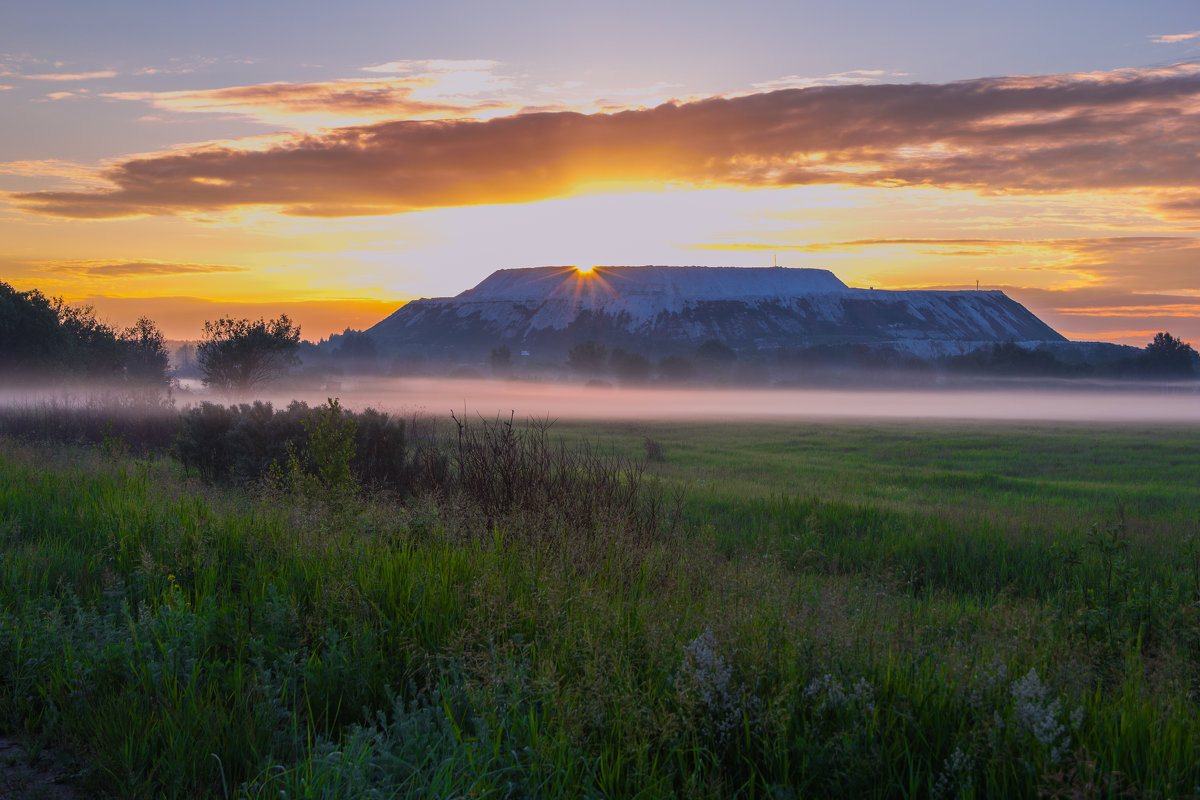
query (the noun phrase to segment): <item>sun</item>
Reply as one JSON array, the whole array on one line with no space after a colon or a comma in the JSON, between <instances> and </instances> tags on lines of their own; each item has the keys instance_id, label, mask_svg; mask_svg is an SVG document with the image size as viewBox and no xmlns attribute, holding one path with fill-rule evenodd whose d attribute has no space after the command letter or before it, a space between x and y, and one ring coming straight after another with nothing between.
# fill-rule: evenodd
<instances>
[{"instance_id":1,"label":"sun","mask_svg":"<svg viewBox=\"0 0 1200 800\"><path fill-rule=\"evenodd\" d=\"M595 266L576 266L575 268L579 273L586 274L590 273L594 270Z\"/></svg>"}]
</instances>

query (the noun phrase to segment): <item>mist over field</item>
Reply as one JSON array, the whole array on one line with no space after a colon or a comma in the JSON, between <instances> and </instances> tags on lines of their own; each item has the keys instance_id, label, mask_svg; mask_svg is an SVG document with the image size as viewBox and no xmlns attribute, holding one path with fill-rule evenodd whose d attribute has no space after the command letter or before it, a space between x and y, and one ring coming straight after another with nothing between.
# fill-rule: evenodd
<instances>
[{"instance_id":1,"label":"mist over field","mask_svg":"<svg viewBox=\"0 0 1200 800\"><path fill-rule=\"evenodd\" d=\"M230 397L193 385L173 394L179 408L209 402L226 405L259 399L282 409L295 399L318 405L335 396L345 408L360 410L371 408L391 413L445 416L451 412L478 417L503 417L587 420L713 420L736 421L915 419L1157 423L1200 423L1200 387L1194 382L1167 382L1138 385L1099 382L1061 387L982 388L969 386L938 389L792 388L722 388L700 387L643 388L424 377L356 379L334 389L268 387L250 397ZM84 405L113 400L112 394L82 389L44 389L0 390L0 405L58 404Z\"/></svg>"},{"instance_id":2,"label":"mist over field","mask_svg":"<svg viewBox=\"0 0 1200 800\"><path fill-rule=\"evenodd\" d=\"M1087 388L985 388L882 390L814 388L796 389L638 388L432 378L395 378L348 382L336 393L345 407L361 410L368 407L395 413L425 413L440 417L452 412L485 417L505 416L574 419L687 420L691 419L736 421L804 419L871 419L1085 421L1200 423L1200 394L1195 383L1165 383L1134 389L1124 386L1092 384ZM263 397L278 406L297 398L320 404L331 392L264 393ZM182 403L219 399L185 394L179 398Z\"/></svg>"}]
</instances>

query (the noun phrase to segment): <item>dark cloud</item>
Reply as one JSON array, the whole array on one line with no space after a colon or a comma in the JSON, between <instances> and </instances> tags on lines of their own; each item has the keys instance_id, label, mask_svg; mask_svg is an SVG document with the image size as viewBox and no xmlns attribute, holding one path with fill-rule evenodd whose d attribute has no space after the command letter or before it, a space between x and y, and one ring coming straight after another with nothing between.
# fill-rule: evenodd
<instances>
[{"instance_id":1,"label":"dark cloud","mask_svg":"<svg viewBox=\"0 0 1200 800\"><path fill-rule=\"evenodd\" d=\"M94 192L38 192L13 195L27 210L50 215L99 218L268 205L299 215L342 216L475 204L525 202L586 192L600 183L607 189L655 186L781 186L813 184L876 186L932 186L990 192L1025 193L1139 189L1164 192L1200 183L1200 69L1195 64L1169 68L1080 75L980 79L939 85L825 86L705 100L609 114L532 113L487 120L395 121L336 129L261 150L209 147L127 160L103 173L113 188Z\"/></svg>"}]
</instances>

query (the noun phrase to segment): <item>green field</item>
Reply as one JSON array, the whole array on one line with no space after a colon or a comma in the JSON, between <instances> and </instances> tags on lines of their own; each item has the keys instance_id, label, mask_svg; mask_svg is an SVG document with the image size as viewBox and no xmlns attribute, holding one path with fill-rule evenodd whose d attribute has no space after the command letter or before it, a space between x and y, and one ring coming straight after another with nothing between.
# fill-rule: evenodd
<instances>
[{"instance_id":1,"label":"green field","mask_svg":"<svg viewBox=\"0 0 1200 800\"><path fill-rule=\"evenodd\" d=\"M142 797L1185 797L1200 794L1200 483L1200 428L1062 425L558 423L550 429L572 449L587 441L597 459L639 459L622 480L641 481L641 494L619 506L611 481L588 502L550 490L498 511L468 490L406 498L344 491L330 471L268 484L208 485L163 454L125 455L118 440L92 448L0 440L0 730L83 792ZM574 462L573 492L587 491L591 474Z\"/></svg>"}]
</instances>

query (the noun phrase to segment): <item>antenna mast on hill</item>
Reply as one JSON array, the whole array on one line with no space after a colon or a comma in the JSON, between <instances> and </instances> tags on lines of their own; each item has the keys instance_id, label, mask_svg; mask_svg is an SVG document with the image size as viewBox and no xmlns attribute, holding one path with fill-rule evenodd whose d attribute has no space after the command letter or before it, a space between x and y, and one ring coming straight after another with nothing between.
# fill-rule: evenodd
<instances>
[{"instance_id":1,"label":"antenna mast on hill","mask_svg":"<svg viewBox=\"0 0 1200 800\"><path fill-rule=\"evenodd\" d=\"M777 254L773 254L773 266L777 268L778 267L777 258Z\"/></svg>"}]
</instances>

